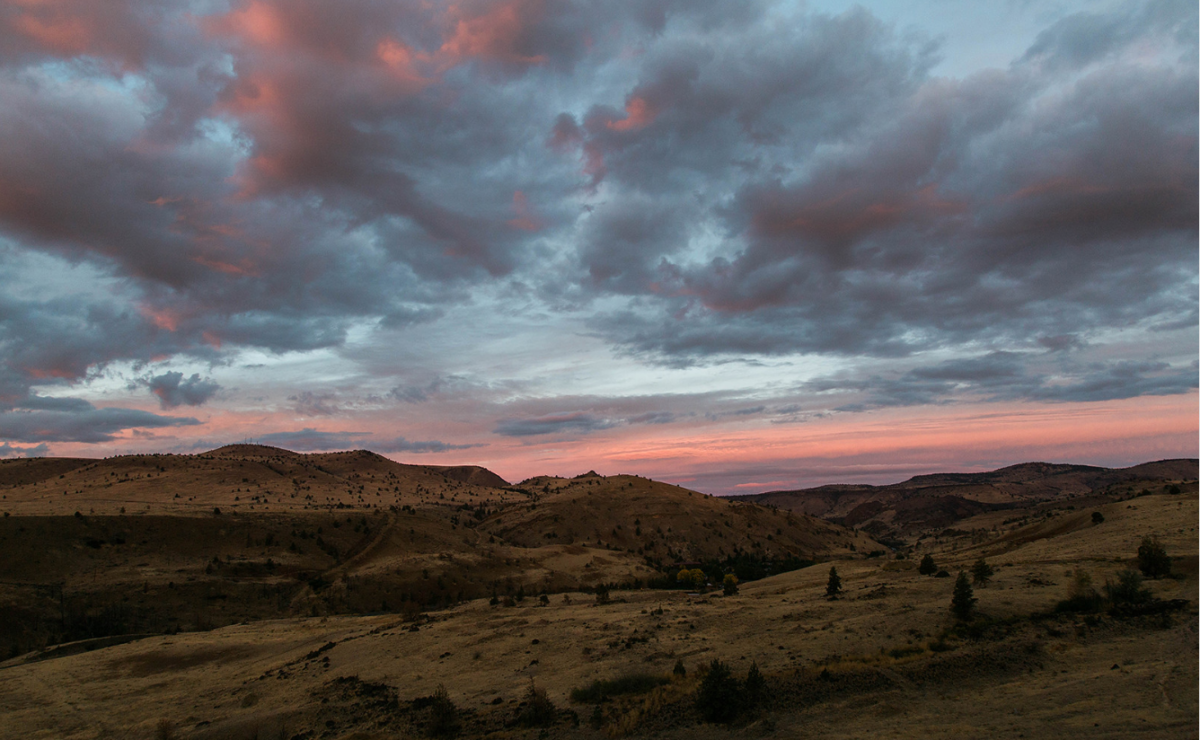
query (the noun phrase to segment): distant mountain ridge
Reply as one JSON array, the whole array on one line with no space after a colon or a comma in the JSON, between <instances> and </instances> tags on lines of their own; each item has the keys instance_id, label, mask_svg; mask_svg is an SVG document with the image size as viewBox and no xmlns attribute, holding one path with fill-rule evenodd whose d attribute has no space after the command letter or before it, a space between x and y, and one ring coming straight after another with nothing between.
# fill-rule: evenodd
<instances>
[{"instance_id":1,"label":"distant mountain ridge","mask_svg":"<svg viewBox=\"0 0 1200 740\"><path fill-rule=\"evenodd\" d=\"M836 484L807 489L769 492L736 496L731 498L804 513L848 526L859 527L878 536L903 536L925 529L943 527L983 512L1037 502L1136 492L1154 486L1160 487L1197 481L1200 462L1196 459L1172 459L1145 463L1127 468L1114 469L1095 466L1030 462L979 473L939 473L916 476L903 482L881 486L861 484Z\"/></svg>"}]
</instances>

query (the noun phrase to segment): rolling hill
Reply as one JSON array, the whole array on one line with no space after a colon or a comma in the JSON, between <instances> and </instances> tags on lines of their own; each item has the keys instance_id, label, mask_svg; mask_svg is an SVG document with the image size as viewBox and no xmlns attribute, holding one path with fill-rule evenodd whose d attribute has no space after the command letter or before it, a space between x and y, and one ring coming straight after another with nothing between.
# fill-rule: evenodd
<instances>
[{"instance_id":1,"label":"rolling hill","mask_svg":"<svg viewBox=\"0 0 1200 740\"><path fill-rule=\"evenodd\" d=\"M862 530L884 538L908 538L938 530L989 511L1000 511L1042 503L1084 505L1092 497L1121 497L1179 487L1195 490L1199 461L1193 459L1155 461L1123 469L1043 463L1025 463L983 473L948 473L918 476L900 483L882 486L858 485L829 485L805 490L777 491L733 497L737 500L756 503L806 514Z\"/></svg>"}]
</instances>

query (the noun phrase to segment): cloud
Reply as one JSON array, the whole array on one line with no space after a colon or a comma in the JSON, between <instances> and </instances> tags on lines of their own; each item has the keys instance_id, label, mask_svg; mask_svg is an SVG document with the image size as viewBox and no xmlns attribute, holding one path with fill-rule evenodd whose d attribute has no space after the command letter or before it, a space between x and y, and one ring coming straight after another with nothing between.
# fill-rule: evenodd
<instances>
[{"instance_id":1,"label":"cloud","mask_svg":"<svg viewBox=\"0 0 1200 740\"><path fill-rule=\"evenodd\" d=\"M452 444L436 440L420 441L410 441L402 437L377 440L370 433L362 432L332 431L323 431L311 428L305 428L297 431L275 432L256 436L253 442L301 452L339 450L354 448L366 448L385 453L436 453L485 446L480 444Z\"/></svg>"},{"instance_id":2,"label":"cloud","mask_svg":"<svg viewBox=\"0 0 1200 740\"><path fill-rule=\"evenodd\" d=\"M370 447L381 452L392 453L402 452L419 453L435 453L486 446L482 444L451 444L435 440L423 441L410 441L401 436L390 440L371 442Z\"/></svg>"},{"instance_id":3,"label":"cloud","mask_svg":"<svg viewBox=\"0 0 1200 740\"><path fill-rule=\"evenodd\" d=\"M1049 366L1041 364L1045 356L1041 353L996 352L973 358L965 358L912 368L906 372L859 376L829 376L808 381L797 387L801 392L834 398L851 399L834 406L836 411L851 412L886 407L899 407L983 400L992 402L1015 401L1080 402L1117 400L1142 396L1184 394L1197 387L1195 368L1173 366L1166 362L1136 361L1082 362L1062 359Z\"/></svg>"},{"instance_id":4,"label":"cloud","mask_svg":"<svg viewBox=\"0 0 1200 740\"><path fill-rule=\"evenodd\" d=\"M705 230L674 229L675 245L650 232L615 241L615 254L649 255L638 281L620 283L622 291L638 287L639 303L596 315L592 327L640 358L673 366L749 354L830 353L887 357L978 341L1012 344L1030 336L1062 337L1114 324L1175 318L1194 322L1194 269L1190 262L1197 231L1195 70L1176 65L1170 53L1148 64L1138 49L1151 38L1187 55L1186 44L1172 34L1193 24L1195 8L1159 3L1156 12L1116 13L1090 25L1105 53L1064 55L1061 66L1038 62L1070 41L1052 34L1039 40L1031 55L1006 70L988 70L959 80L929 77L927 54L860 12L799 23L801 38L787 54L767 42L756 45L763 65L730 66L720 47L679 46L648 63L652 70L640 90L659 89L660 114L632 140L614 139L593 126L608 175L637 186L639 210L673 202L676 179L694 183L700 203L708 203L702 180L732 183L691 221L724 231L725 249L696 243ZM597 211L610 221L636 210L614 198ZM788 123L778 116L794 105L824 112ZM771 129L795 142L781 149L755 136ZM555 141L567 142L570 126L558 126ZM733 35L744 60L747 40ZM868 103L857 95L880 86ZM805 36L820 31L826 43Z\"/></svg>"},{"instance_id":5,"label":"cloud","mask_svg":"<svg viewBox=\"0 0 1200 740\"><path fill-rule=\"evenodd\" d=\"M502 419L497 422L493 431L498 435L514 437L535 436L563 433L591 433L616 426L619 422L611 419L598 417L586 412L568 412L544 415L539 417Z\"/></svg>"},{"instance_id":6,"label":"cloud","mask_svg":"<svg viewBox=\"0 0 1200 740\"><path fill-rule=\"evenodd\" d=\"M308 390L297 395L289 396L288 400L295 402L295 410L297 414L308 416L328 416L337 414L341 412L341 408L332 402L335 398L335 394L315 394Z\"/></svg>"},{"instance_id":7,"label":"cloud","mask_svg":"<svg viewBox=\"0 0 1200 740\"><path fill-rule=\"evenodd\" d=\"M258 435L253 438L254 443L280 447L298 452L338 450L361 446L363 437L370 437L368 433L354 432L332 432L322 431L311 428L305 428L297 431L277 432Z\"/></svg>"},{"instance_id":8,"label":"cloud","mask_svg":"<svg viewBox=\"0 0 1200 740\"><path fill-rule=\"evenodd\" d=\"M49 452L48 446L44 443L29 447L14 446L6 443L0 444L0 458L29 458L46 456Z\"/></svg>"},{"instance_id":9,"label":"cloud","mask_svg":"<svg viewBox=\"0 0 1200 740\"><path fill-rule=\"evenodd\" d=\"M146 382L151 392L158 397L162 408L175 408L182 405L197 406L204 404L220 389L220 385L210 379L202 380L197 373L185 379L183 373L175 371L168 372L149 378Z\"/></svg>"},{"instance_id":10,"label":"cloud","mask_svg":"<svg viewBox=\"0 0 1200 740\"><path fill-rule=\"evenodd\" d=\"M316 359L403 404L452 403L465 394L498 404L476 413L503 436L579 435L619 426L737 419L753 389L691 397L703 407L636 394L625 400L545 394L543 379L512 342L469 358L450 347L488 318L533 323L564 352L582 335L619 357L604 372L642 365L694 369L779 356L839 364L846 372L805 386L830 407L783 413L766 404L760 414L795 420L844 409L982 399L1104 399L1189 390L1175 357L1165 368L1080 359L1113 336L1194 330L1197 323L1197 10L1192 2L1130 2L1060 17L1010 55L1011 65L962 74L940 71L941 42L882 20L863 8L827 14L796 3L624 0L601 4L508 0L455 3L277 0L194 6L159 2L49 0L16 5L0 19L0 394L9 426L43 413L75 418L112 410L15 406L72 402L32 393L79 392L108 374L174 360L231 367L260 352L287 365ZM149 380L164 409L206 403L220 387L211 379L166 372ZM308 416L353 415L349 402L291 386L279 392ZM73 428L67 436L107 440L123 428L114 417L93 434Z\"/></svg>"},{"instance_id":11,"label":"cloud","mask_svg":"<svg viewBox=\"0 0 1200 740\"><path fill-rule=\"evenodd\" d=\"M0 439L17 441L23 443L52 442L75 442L96 443L113 441L116 435L127 430L177 427L200 425L195 418L162 416L141 410L121 408L96 408L92 404L74 399L57 399L42 397L35 397L17 405L14 410L0 413Z\"/></svg>"}]
</instances>

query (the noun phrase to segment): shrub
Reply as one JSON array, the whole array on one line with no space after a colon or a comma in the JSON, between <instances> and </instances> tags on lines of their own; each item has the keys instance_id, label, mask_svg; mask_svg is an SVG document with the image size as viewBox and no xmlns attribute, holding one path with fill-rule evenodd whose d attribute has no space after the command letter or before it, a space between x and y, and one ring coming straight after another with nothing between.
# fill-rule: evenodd
<instances>
[{"instance_id":1,"label":"shrub","mask_svg":"<svg viewBox=\"0 0 1200 740\"><path fill-rule=\"evenodd\" d=\"M922 559L919 565L918 572L922 575L933 575L939 570L934 560L930 554L926 554Z\"/></svg>"},{"instance_id":2,"label":"shrub","mask_svg":"<svg viewBox=\"0 0 1200 740\"><path fill-rule=\"evenodd\" d=\"M457 733L459 728L459 712L457 707L450 699L444 685L439 685L437 689L427 702L430 709L430 720L427 730L432 737L444 737L451 736Z\"/></svg>"},{"instance_id":3,"label":"shrub","mask_svg":"<svg viewBox=\"0 0 1200 740\"><path fill-rule=\"evenodd\" d=\"M156 726L155 736L156 740L175 740L177 737L175 726L170 720L164 719L160 719Z\"/></svg>"},{"instance_id":4,"label":"shrub","mask_svg":"<svg viewBox=\"0 0 1200 740\"><path fill-rule=\"evenodd\" d=\"M1124 570L1117 574L1117 582L1106 581L1104 588L1105 594L1114 607L1142 605L1152 599L1149 590L1144 588L1141 574L1136 571Z\"/></svg>"},{"instance_id":5,"label":"shrub","mask_svg":"<svg viewBox=\"0 0 1200 740\"><path fill-rule=\"evenodd\" d=\"M557 713L557 709L548 697L544 689L538 688L531 678L529 686L524 697L525 705L517 717L517 723L527 727L546 727L553 724Z\"/></svg>"},{"instance_id":6,"label":"shrub","mask_svg":"<svg viewBox=\"0 0 1200 740\"><path fill-rule=\"evenodd\" d=\"M965 572L960 571L956 580L951 605L951 610L958 619L965 621L971 617L977 599L973 595L973 590Z\"/></svg>"},{"instance_id":7,"label":"shrub","mask_svg":"<svg viewBox=\"0 0 1200 740\"><path fill-rule=\"evenodd\" d=\"M1093 525L1097 525L1101 523L1105 520L1103 515L1100 511L1096 511L1092 513L1091 518Z\"/></svg>"},{"instance_id":8,"label":"shrub","mask_svg":"<svg viewBox=\"0 0 1200 740\"><path fill-rule=\"evenodd\" d=\"M577 703L600 703L615 696L645 693L669 682L668 677L642 673L630 673L608 680L595 680L587 687L573 689L570 694L570 701ZM680 668L682 664L677 662L676 670Z\"/></svg>"},{"instance_id":9,"label":"shrub","mask_svg":"<svg viewBox=\"0 0 1200 740\"><path fill-rule=\"evenodd\" d=\"M1171 559L1157 538L1144 537L1137 551L1138 567L1145 576L1156 579L1160 577L1169 575L1171 570Z\"/></svg>"},{"instance_id":10,"label":"shrub","mask_svg":"<svg viewBox=\"0 0 1200 740\"><path fill-rule=\"evenodd\" d=\"M994 574L994 568L981 557L973 565L971 569L972 577L975 584L983 586L987 583Z\"/></svg>"},{"instance_id":11,"label":"shrub","mask_svg":"<svg viewBox=\"0 0 1200 740\"><path fill-rule=\"evenodd\" d=\"M1093 613L1099 611L1103 604L1103 599L1093 586L1091 576L1081 568L1077 568L1072 575L1072 582L1068 591L1068 598L1056 604L1056 611L1064 612Z\"/></svg>"},{"instance_id":12,"label":"shrub","mask_svg":"<svg viewBox=\"0 0 1200 740\"><path fill-rule=\"evenodd\" d=\"M713 659L697 690L696 699L696 707L703 719L710 722L725 723L732 722L740 712L742 697L742 690L738 680L734 678L729 668L718 659Z\"/></svg>"},{"instance_id":13,"label":"shrub","mask_svg":"<svg viewBox=\"0 0 1200 740\"><path fill-rule=\"evenodd\" d=\"M831 599L835 599L842 590L841 581L840 577L837 572L835 567L831 567L827 583L826 592L826 596Z\"/></svg>"}]
</instances>

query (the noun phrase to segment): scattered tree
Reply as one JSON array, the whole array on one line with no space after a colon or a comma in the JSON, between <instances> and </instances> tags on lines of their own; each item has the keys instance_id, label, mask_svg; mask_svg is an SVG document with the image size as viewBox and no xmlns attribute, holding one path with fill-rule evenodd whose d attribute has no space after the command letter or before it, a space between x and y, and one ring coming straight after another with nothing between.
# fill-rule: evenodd
<instances>
[{"instance_id":1,"label":"scattered tree","mask_svg":"<svg viewBox=\"0 0 1200 740\"><path fill-rule=\"evenodd\" d=\"M1098 611L1103 603L1103 599L1093 586L1091 575L1081 568L1076 568L1072 574L1072 581L1068 590L1068 598L1057 605L1056 610L1062 612L1076 612L1089 613Z\"/></svg>"},{"instance_id":2,"label":"scattered tree","mask_svg":"<svg viewBox=\"0 0 1200 740\"><path fill-rule=\"evenodd\" d=\"M975 585L985 586L994 574L994 568L981 557L973 565L971 569L972 578Z\"/></svg>"},{"instance_id":3,"label":"scattered tree","mask_svg":"<svg viewBox=\"0 0 1200 740\"><path fill-rule=\"evenodd\" d=\"M1145 576L1155 579L1169 575L1171 570L1171 559L1167 554L1164 548L1157 538L1144 537L1137 551L1138 567Z\"/></svg>"},{"instance_id":4,"label":"scattered tree","mask_svg":"<svg viewBox=\"0 0 1200 740\"><path fill-rule=\"evenodd\" d=\"M741 687L727 666L718 659L714 659L708 668L697 691L696 706L703 719L710 722L725 723L732 722L739 712L741 701Z\"/></svg>"},{"instance_id":5,"label":"scattered tree","mask_svg":"<svg viewBox=\"0 0 1200 740\"><path fill-rule=\"evenodd\" d=\"M697 589L702 589L707 582L707 575L699 568L693 569L682 569L677 576L677 581L680 585Z\"/></svg>"},{"instance_id":6,"label":"scattered tree","mask_svg":"<svg viewBox=\"0 0 1200 740\"><path fill-rule=\"evenodd\" d=\"M748 672L744 687L744 703L747 709L755 707L766 698L766 682L759 669L756 662L753 662Z\"/></svg>"},{"instance_id":7,"label":"scattered tree","mask_svg":"<svg viewBox=\"0 0 1200 740\"><path fill-rule=\"evenodd\" d=\"M738 578L733 574L725 574L723 581L723 591L725 596L730 596L738 594Z\"/></svg>"},{"instance_id":8,"label":"scattered tree","mask_svg":"<svg viewBox=\"0 0 1200 740\"><path fill-rule=\"evenodd\" d=\"M1144 588L1141 574L1132 570L1123 570L1117 574L1117 582L1106 581L1104 589L1106 596L1113 605L1117 607L1129 605L1134 606L1141 605L1151 600L1151 592Z\"/></svg>"},{"instance_id":9,"label":"scattered tree","mask_svg":"<svg viewBox=\"0 0 1200 740\"><path fill-rule=\"evenodd\" d=\"M1098 511L1094 511L1091 516L1091 520L1093 525L1097 525L1103 522L1105 519L1102 513Z\"/></svg>"},{"instance_id":10,"label":"scattered tree","mask_svg":"<svg viewBox=\"0 0 1200 740\"><path fill-rule=\"evenodd\" d=\"M686 677L687 673L686 668L682 660L683 659L678 659L673 669L673 674L681 678Z\"/></svg>"},{"instance_id":11,"label":"scattered tree","mask_svg":"<svg viewBox=\"0 0 1200 740\"><path fill-rule=\"evenodd\" d=\"M934 560L930 554L926 554L922 559L919 566L918 571L921 575L932 575L936 573L938 568Z\"/></svg>"},{"instance_id":12,"label":"scattered tree","mask_svg":"<svg viewBox=\"0 0 1200 740\"><path fill-rule=\"evenodd\" d=\"M831 599L836 599L838 595L842 590L841 581L835 567L831 567L827 583L826 592L826 596Z\"/></svg>"},{"instance_id":13,"label":"scattered tree","mask_svg":"<svg viewBox=\"0 0 1200 740\"><path fill-rule=\"evenodd\" d=\"M958 619L965 621L970 619L977 599L973 595L973 590L970 582L965 572L960 571L955 584L951 605L951 610Z\"/></svg>"}]
</instances>

